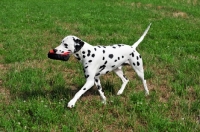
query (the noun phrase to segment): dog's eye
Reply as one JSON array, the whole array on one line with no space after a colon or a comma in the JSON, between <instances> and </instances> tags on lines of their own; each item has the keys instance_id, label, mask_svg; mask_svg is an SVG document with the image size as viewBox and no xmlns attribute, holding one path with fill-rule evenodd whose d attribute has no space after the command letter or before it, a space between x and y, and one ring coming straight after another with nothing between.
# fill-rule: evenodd
<instances>
[{"instance_id":1,"label":"dog's eye","mask_svg":"<svg viewBox=\"0 0 200 132\"><path fill-rule=\"evenodd\" d=\"M65 48L68 48L68 44L64 43Z\"/></svg>"}]
</instances>

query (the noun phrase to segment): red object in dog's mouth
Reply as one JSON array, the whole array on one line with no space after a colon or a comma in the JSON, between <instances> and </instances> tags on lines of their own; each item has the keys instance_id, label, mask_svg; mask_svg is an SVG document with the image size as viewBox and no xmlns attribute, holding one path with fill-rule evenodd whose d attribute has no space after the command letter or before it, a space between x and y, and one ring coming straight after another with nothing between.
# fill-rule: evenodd
<instances>
[{"instance_id":1,"label":"red object in dog's mouth","mask_svg":"<svg viewBox=\"0 0 200 132\"><path fill-rule=\"evenodd\" d=\"M54 54L54 51L51 49L49 52L49 53Z\"/></svg>"},{"instance_id":2,"label":"red object in dog's mouth","mask_svg":"<svg viewBox=\"0 0 200 132\"><path fill-rule=\"evenodd\" d=\"M60 55L65 56L66 56L70 54L70 52L66 52Z\"/></svg>"},{"instance_id":3,"label":"red object in dog's mouth","mask_svg":"<svg viewBox=\"0 0 200 132\"><path fill-rule=\"evenodd\" d=\"M70 52L66 52L62 54L56 54L55 55L54 50L50 50L48 54L48 58L52 59L57 60L67 61L68 60L70 56Z\"/></svg>"}]
</instances>

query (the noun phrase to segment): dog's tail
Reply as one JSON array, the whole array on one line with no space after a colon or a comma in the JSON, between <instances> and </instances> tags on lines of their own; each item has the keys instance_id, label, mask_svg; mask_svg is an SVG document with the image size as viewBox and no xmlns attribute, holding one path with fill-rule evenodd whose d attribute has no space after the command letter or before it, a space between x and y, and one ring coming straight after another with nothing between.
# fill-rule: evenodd
<instances>
[{"instance_id":1,"label":"dog's tail","mask_svg":"<svg viewBox=\"0 0 200 132\"><path fill-rule=\"evenodd\" d=\"M150 29L151 23L149 25L143 34L138 41L133 44L132 46L135 50L136 49L138 45L142 42L148 31Z\"/></svg>"}]
</instances>

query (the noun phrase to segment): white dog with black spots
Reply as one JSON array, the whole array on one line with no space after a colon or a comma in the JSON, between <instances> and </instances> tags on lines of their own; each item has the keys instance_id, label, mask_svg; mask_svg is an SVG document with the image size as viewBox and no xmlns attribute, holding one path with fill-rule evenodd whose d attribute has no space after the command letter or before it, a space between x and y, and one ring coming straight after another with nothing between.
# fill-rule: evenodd
<instances>
[{"instance_id":1,"label":"white dog with black spots","mask_svg":"<svg viewBox=\"0 0 200 132\"><path fill-rule=\"evenodd\" d=\"M68 106L70 108L74 107L78 99L88 90L95 84L97 87L100 95L104 104L106 103L106 98L103 91L102 92L102 88L99 77L109 72L113 71L120 77L122 81L122 85L117 94L117 95L121 95L123 92L129 80L125 77L121 68L123 64L128 64L132 66L132 67L136 72L139 77L142 81L145 91L146 95L148 95L149 91L147 87L146 81L144 78L143 62L141 56L136 50L137 46L141 43L150 28L151 24L150 24L145 31L138 41L136 42L131 46L123 44L117 44L110 46L93 46L75 36L68 36L64 38L59 46L52 50L57 55L69 55L73 54L82 64L84 68L84 72L86 80L86 82L82 88L77 92L73 98L69 101Z\"/></svg>"}]
</instances>

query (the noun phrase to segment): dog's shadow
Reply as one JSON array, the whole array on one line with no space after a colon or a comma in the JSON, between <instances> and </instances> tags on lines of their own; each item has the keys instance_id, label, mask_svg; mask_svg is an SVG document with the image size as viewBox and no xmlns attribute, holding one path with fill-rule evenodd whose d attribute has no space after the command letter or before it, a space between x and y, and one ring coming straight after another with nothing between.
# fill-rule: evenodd
<instances>
[{"instance_id":1,"label":"dog's shadow","mask_svg":"<svg viewBox=\"0 0 200 132\"><path fill-rule=\"evenodd\" d=\"M65 99L63 98L69 99L72 94L75 93L75 90L71 90L67 88L64 86L54 86L50 89L42 89L30 90L22 91L16 94L15 97L20 98L24 100L27 100L33 98L39 97L43 98L47 98L51 100L60 99Z\"/></svg>"},{"instance_id":2,"label":"dog's shadow","mask_svg":"<svg viewBox=\"0 0 200 132\"><path fill-rule=\"evenodd\" d=\"M30 90L22 91L14 95L13 98L20 98L24 100L26 100L37 97L46 98L50 99L51 100L58 100L63 99L68 100L72 99L75 94L81 89L82 85L78 86L74 86L58 85L51 85L51 88L49 89L40 89ZM114 88L114 84L113 83L109 81L104 81L106 82L102 82L103 91L107 94L112 95L116 94L116 92ZM99 93L96 86L95 85L85 93L81 96L83 97L92 96L99 96Z\"/></svg>"}]
</instances>

